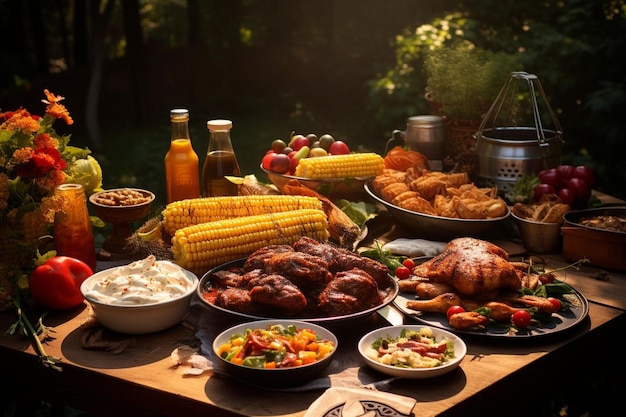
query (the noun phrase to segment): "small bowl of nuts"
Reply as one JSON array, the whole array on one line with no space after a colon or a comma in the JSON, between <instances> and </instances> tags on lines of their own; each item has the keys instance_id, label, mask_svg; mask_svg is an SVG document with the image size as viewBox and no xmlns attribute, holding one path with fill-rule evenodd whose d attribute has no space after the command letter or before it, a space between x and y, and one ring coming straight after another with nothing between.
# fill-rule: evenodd
<instances>
[{"instance_id":1,"label":"small bowl of nuts","mask_svg":"<svg viewBox=\"0 0 626 417\"><path fill-rule=\"evenodd\" d=\"M117 188L102 191L90 195L89 201L94 210L95 214L103 221L112 225L112 231L103 244L101 248L113 255L128 252L125 250L127 243L127 239L132 236L132 223L144 218L149 214L155 197L154 193L147 190L134 188Z\"/></svg>"}]
</instances>

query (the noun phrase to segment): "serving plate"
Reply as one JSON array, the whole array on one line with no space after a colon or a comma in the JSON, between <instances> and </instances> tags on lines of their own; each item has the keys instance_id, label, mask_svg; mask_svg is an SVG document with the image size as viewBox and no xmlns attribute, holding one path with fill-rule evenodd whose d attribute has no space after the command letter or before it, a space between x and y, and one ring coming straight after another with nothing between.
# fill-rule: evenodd
<instances>
[{"instance_id":1,"label":"serving plate","mask_svg":"<svg viewBox=\"0 0 626 417\"><path fill-rule=\"evenodd\" d=\"M510 208L507 206L505 215L500 217L487 219L466 219L452 218L419 213L401 208L386 201L377 195L371 186L371 180L364 184L364 188L368 195L375 200L385 206L398 222L413 232L418 236L428 239L441 241L445 241L464 236L475 237L483 235L497 227L510 216Z\"/></svg>"},{"instance_id":2,"label":"serving plate","mask_svg":"<svg viewBox=\"0 0 626 417\"><path fill-rule=\"evenodd\" d=\"M220 270L227 270L233 268L241 268L247 259L244 258L228 262L210 270L203 275L197 288L197 294L203 305L210 309L213 313L222 315L226 320L239 322L244 321L275 319L289 319L305 321L328 327L336 327L358 322L374 313L379 309L392 303L398 293L399 289L396 280L392 277L388 275L388 286L382 289L386 293L383 302L379 305L365 310L342 316L316 317L297 316L289 317L274 317L248 314L224 308L220 306L216 306L209 297L205 297L205 293L214 291L212 280L212 274Z\"/></svg>"},{"instance_id":3,"label":"serving plate","mask_svg":"<svg viewBox=\"0 0 626 417\"><path fill-rule=\"evenodd\" d=\"M445 314L422 312L408 308L407 301L419 299L416 294L399 291L392 304L407 317L418 322L449 331L460 335L475 336L489 338L504 338L525 339L549 336L567 331L578 325L589 315L589 303L585 296L570 285L574 293L557 296L564 304L570 306L569 311L561 311L557 313L553 313L551 318L543 323L539 327L531 326L525 330L520 329L516 334L509 334L510 326L506 323L494 323L487 326L483 329L473 329L459 330L452 327L449 323ZM416 265L432 259L432 257L413 258Z\"/></svg>"},{"instance_id":4,"label":"serving plate","mask_svg":"<svg viewBox=\"0 0 626 417\"><path fill-rule=\"evenodd\" d=\"M573 288L574 292L560 297L561 301L565 301L571 305L569 311L561 311L557 313L553 313L551 318L538 327L532 326L524 330L520 329L516 334L509 334L510 326L506 323L497 323L491 324L480 330L471 329L463 330L457 330L450 325L445 314L421 312L407 308L407 301L416 299L416 295L400 291L394 301L394 305L406 316L420 323L443 329L461 335L491 338L535 339L541 337L550 336L567 331L578 325L588 316L589 308L589 302L582 293Z\"/></svg>"}]
</instances>

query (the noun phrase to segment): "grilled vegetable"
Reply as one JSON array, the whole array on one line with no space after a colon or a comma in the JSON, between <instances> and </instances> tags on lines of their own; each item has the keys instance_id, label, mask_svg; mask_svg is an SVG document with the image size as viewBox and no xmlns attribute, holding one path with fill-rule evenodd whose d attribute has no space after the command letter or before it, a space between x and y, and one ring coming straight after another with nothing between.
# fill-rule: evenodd
<instances>
[{"instance_id":1,"label":"grilled vegetable","mask_svg":"<svg viewBox=\"0 0 626 417\"><path fill-rule=\"evenodd\" d=\"M183 200L168 204L162 213L164 227L167 234L174 236L175 232L182 228L203 223L246 216L304 209L322 209L322 204L320 200L311 196L269 195L248 195L244 196L209 197Z\"/></svg>"},{"instance_id":2,"label":"grilled vegetable","mask_svg":"<svg viewBox=\"0 0 626 417\"><path fill-rule=\"evenodd\" d=\"M327 217L323 210L313 209L302 209L291 211L240 217L232 219L209 222L187 227L177 230L172 240L175 263L197 274L203 274L209 269L227 262L248 256L256 250L268 245L281 244L291 245L304 235L325 242L329 237Z\"/></svg>"},{"instance_id":3,"label":"grilled vegetable","mask_svg":"<svg viewBox=\"0 0 626 417\"><path fill-rule=\"evenodd\" d=\"M306 178L312 178L316 179L325 178L344 178L367 177L374 176L382 174L384 167L384 162L382 157L375 153L352 153L343 155L331 155L323 157L305 158L301 159L298 164L295 171L295 176Z\"/></svg>"}]
</instances>

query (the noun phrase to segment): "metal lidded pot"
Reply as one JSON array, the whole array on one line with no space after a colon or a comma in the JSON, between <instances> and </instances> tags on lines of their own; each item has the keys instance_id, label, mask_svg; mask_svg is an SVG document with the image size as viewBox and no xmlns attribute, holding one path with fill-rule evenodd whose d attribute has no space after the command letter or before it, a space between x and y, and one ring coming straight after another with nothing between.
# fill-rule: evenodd
<instances>
[{"instance_id":1,"label":"metal lidded pot","mask_svg":"<svg viewBox=\"0 0 626 417\"><path fill-rule=\"evenodd\" d=\"M508 199L512 200L512 189L516 181L524 174L537 173L542 170L557 167L561 162L561 149L563 142L562 128L549 104L537 75L521 71L511 73L497 97L482 121L476 136L476 150L478 162L476 176L476 182L484 186L497 186L499 193Z\"/></svg>"}]
</instances>

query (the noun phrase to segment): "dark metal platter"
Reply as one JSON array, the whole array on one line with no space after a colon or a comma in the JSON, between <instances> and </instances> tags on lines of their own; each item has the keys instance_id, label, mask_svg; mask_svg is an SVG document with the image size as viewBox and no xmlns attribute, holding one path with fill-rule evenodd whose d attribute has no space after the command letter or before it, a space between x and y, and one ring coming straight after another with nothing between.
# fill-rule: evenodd
<instances>
[{"instance_id":1,"label":"dark metal platter","mask_svg":"<svg viewBox=\"0 0 626 417\"><path fill-rule=\"evenodd\" d=\"M381 304L372 308L343 316L317 317L288 317L291 319L301 320L325 326L329 325L333 327L359 322L364 318L369 316L381 308L391 304L396 297L399 291L397 283L393 277L388 276L389 281L388 286L382 289L386 292L386 296ZM248 321L268 319L287 318L285 317L258 316L234 311L215 305L204 298L202 294L206 291L207 286L211 286L211 275L217 271L222 270L226 270L235 267L242 267L246 259L242 258L237 260L226 263L210 270L201 277L197 290L197 294L203 305L215 312L222 315L227 319L237 321Z\"/></svg>"},{"instance_id":2,"label":"dark metal platter","mask_svg":"<svg viewBox=\"0 0 626 417\"><path fill-rule=\"evenodd\" d=\"M571 305L570 310L552 314L551 318L544 322L539 327L531 326L525 331L520 331L513 335L509 334L510 325L504 324L493 324L489 325L483 330L458 330L449 325L446 314L419 312L406 307L407 301L416 299L416 295L411 293L399 292L393 304L408 317L424 324L444 329L459 335L476 336L480 337L493 338L533 339L558 334L569 330L581 323L588 315L589 309L589 305L588 301L583 294L573 288L574 292L564 296L566 300Z\"/></svg>"}]
</instances>

